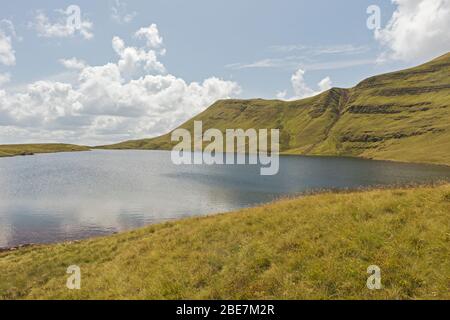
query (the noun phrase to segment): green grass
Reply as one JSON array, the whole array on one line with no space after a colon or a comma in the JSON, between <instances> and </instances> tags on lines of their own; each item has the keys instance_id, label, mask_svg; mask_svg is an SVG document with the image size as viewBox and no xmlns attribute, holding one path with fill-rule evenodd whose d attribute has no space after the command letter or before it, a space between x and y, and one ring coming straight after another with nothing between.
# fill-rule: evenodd
<instances>
[{"instance_id":1,"label":"green grass","mask_svg":"<svg viewBox=\"0 0 450 320\"><path fill-rule=\"evenodd\" d=\"M0 145L0 157L23 156L27 155L31 155L39 153L45 153L66 152L83 151L87 151L91 149L87 147L67 144L18 144L14 145Z\"/></svg>"},{"instance_id":2,"label":"green grass","mask_svg":"<svg viewBox=\"0 0 450 320\"><path fill-rule=\"evenodd\" d=\"M315 97L297 101L261 100L221 100L180 127L193 131L193 120L202 120L204 129L217 128L223 132L227 129L240 128L244 129L279 128L281 133L280 148L282 153L288 154L353 156L377 159L442 164L450 165L450 53L423 65L410 69L369 78L363 81L353 88L345 89L334 88ZM157 138L123 142L115 145L100 147L108 149L170 149L175 145L170 140L170 133Z\"/></svg>"},{"instance_id":3,"label":"green grass","mask_svg":"<svg viewBox=\"0 0 450 320\"><path fill-rule=\"evenodd\" d=\"M340 193L325 193L287 200L237 212L160 224L121 234L74 243L38 246L0 253L0 298L9 299L277 299L450 299L450 184L436 186ZM73 291L66 289L66 270L69 265L79 265L82 272L82 289ZM366 289L367 271L368 265L378 265L382 272L382 289L374 291Z\"/></svg>"}]
</instances>

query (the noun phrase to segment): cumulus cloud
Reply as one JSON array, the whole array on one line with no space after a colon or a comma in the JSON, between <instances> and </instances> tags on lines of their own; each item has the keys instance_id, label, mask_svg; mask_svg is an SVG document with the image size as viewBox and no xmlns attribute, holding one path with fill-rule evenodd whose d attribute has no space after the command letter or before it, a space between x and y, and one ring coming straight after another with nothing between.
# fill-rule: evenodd
<instances>
[{"instance_id":1,"label":"cumulus cloud","mask_svg":"<svg viewBox=\"0 0 450 320\"><path fill-rule=\"evenodd\" d=\"M315 90L309 87L304 79L305 71L299 68L291 77L291 83L294 95L286 100L294 100L301 99L309 97L314 96L332 88L332 82L329 76L321 80L318 84L318 90ZM286 99L287 95L287 90L285 90L277 93L276 95L278 99Z\"/></svg>"},{"instance_id":2,"label":"cumulus cloud","mask_svg":"<svg viewBox=\"0 0 450 320\"><path fill-rule=\"evenodd\" d=\"M59 62L66 68L72 70L81 70L85 68L86 68L87 65L85 61L81 60L78 59L74 57L75 58L65 59L60 59Z\"/></svg>"},{"instance_id":3,"label":"cumulus cloud","mask_svg":"<svg viewBox=\"0 0 450 320\"><path fill-rule=\"evenodd\" d=\"M161 49L160 54L164 54L165 52L164 48L162 48L163 44L163 39L159 34L159 32L156 24L152 24L148 27L139 29L135 34L135 38L142 38L146 39L147 47L150 49Z\"/></svg>"},{"instance_id":4,"label":"cumulus cloud","mask_svg":"<svg viewBox=\"0 0 450 320\"><path fill-rule=\"evenodd\" d=\"M146 72L156 71L162 73L166 71L164 66L158 59L156 51L152 50L147 50L144 48L130 47L125 45L124 41L117 36L113 38L112 43L113 48L120 57L118 64L120 70L127 74L132 74L143 66Z\"/></svg>"},{"instance_id":5,"label":"cumulus cloud","mask_svg":"<svg viewBox=\"0 0 450 320\"><path fill-rule=\"evenodd\" d=\"M83 38L88 40L94 37L92 30L93 28L93 23L88 20L83 20L80 13L79 19L80 19L79 23L75 23L77 18L72 21L70 17L78 12L70 10L70 6L67 11L61 10L56 10L57 17L54 21L50 21L49 17L42 11L37 11L34 21L29 25L36 30L38 36L46 38L65 38L73 36L79 33Z\"/></svg>"},{"instance_id":6,"label":"cumulus cloud","mask_svg":"<svg viewBox=\"0 0 450 320\"><path fill-rule=\"evenodd\" d=\"M120 37L114 37L112 43L113 50L118 54L118 61L96 66L91 66L74 58L60 61L65 66L78 72L78 81L72 84L55 81L40 81L29 84L25 89L19 92L0 91L0 142L57 141L90 144L98 144L109 143L123 140L149 137L164 133L202 111L216 100L232 97L239 94L240 88L235 82L227 81L212 77L199 82L188 83L183 79L163 71L166 67L158 60L159 54L149 48L148 42L144 47L128 47ZM161 49L163 45L162 41L156 45ZM157 65L164 69L153 68ZM136 71L130 76L130 70Z\"/></svg>"},{"instance_id":7,"label":"cumulus cloud","mask_svg":"<svg viewBox=\"0 0 450 320\"><path fill-rule=\"evenodd\" d=\"M119 0L116 0L111 8L111 19L120 24L124 24L132 22L133 19L137 16L137 12L133 11L134 12L128 12L126 3L123 2Z\"/></svg>"},{"instance_id":8,"label":"cumulus cloud","mask_svg":"<svg viewBox=\"0 0 450 320\"><path fill-rule=\"evenodd\" d=\"M427 60L450 51L450 0L391 0L398 6L386 27L375 31L375 37L386 49L379 60L394 59L409 61L418 59Z\"/></svg>"},{"instance_id":9,"label":"cumulus cloud","mask_svg":"<svg viewBox=\"0 0 450 320\"><path fill-rule=\"evenodd\" d=\"M16 36L14 27L11 21L7 20L1 20L0 23L0 63L7 66L11 66L15 65L16 61L15 52L12 45L12 38Z\"/></svg>"},{"instance_id":10,"label":"cumulus cloud","mask_svg":"<svg viewBox=\"0 0 450 320\"><path fill-rule=\"evenodd\" d=\"M330 77L328 75L327 77L321 80L318 84L319 90L320 88L319 92L322 92L328 90L332 88L332 82Z\"/></svg>"}]
</instances>

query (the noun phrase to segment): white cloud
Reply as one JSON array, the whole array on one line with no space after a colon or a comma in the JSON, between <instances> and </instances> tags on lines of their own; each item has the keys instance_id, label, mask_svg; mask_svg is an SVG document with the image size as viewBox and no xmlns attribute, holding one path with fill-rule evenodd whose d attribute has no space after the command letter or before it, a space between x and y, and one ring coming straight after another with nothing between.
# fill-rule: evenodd
<instances>
[{"instance_id":1,"label":"white cloud","mask_svg":"<svg viewBox=\"0 0 450 320\"><path fill-rule=\"evenodd\" d=\"M127 4L119 0L115 0L114 4L111 8L111 18L116 22L120 24L124 24L132 22L133 19L137 16L137 12L133 11L134 12L127 12Z\"/></svg>"},{"instance_id":2,"label":"white cloud","mask_svg":"<svg viewBox=\"0 0 450 320\"><path fill-rule=\"evenodd\" d=\"M60 59L59 61L65 68L73 70L81 70L85 68L86 68L87 65L85 61L81 60L78 59L74 57L75 58L65 59Z\"/></svg>"},{"instance_id":3,"label":"white cloud","mask_svg":"<svg viewBox=\"0 0 450 320\"><path fill-rule=\"evenodd\" d=\"M291 76L291 82L294 93L296 97L302 98L312 96L314 95L314 90L310 89L307 85L304 79L305 70L299 69Z\"/></svg>"},{"instance_id":4,"label":"white cloud","mask_svg":"<svg viewBox=\"0 0 450 320\"><path fill-rule=\"evenodd\" d=\"M282 90L284 91L280 91L276 93L276 95L277 99L278 99L282 100L286 98L287 94L287 90Z\"/></svg>"},{"instance_id":5,"label":"white cloud","mask_svg":"<svg viewBox=\"0 0 450 320\"><path fill-rule=\"evenodd\" d=\"M379 60L394 59L409 61L419 59L428 60L439 55L450 51L450 0L391 0L398 6L391 19L385 28L375 31L375 37L386 49Z\"/></svg>"},{"instance_id":6,"label":"white cloud","mask_svg":"<svg viewBox=\"0 0 450 320\"><path fill-rule=\"evenodd\" d=\"M11 21L7 20L1 20L0 23L0 63L9 66L15 65L16 61L15 52L12 45L12 38L17 38L14 27Z\"/></svg>"},{"instance_id":7,"label":"white cloud","mask_svg":"<svg viewBox=\"0 0 450 320\"><path fill-rule=\"evenodd\" d=\"M158 60L157 53L153 50L146 50L142 48L131 47L127 47L122 39L117 36L113 38L112 43L113 48L120 57L118 64L120 71L126 74L131 75L143 66L146 72L156 71L162 73L166 71L164 65Z\"/></svg>"},{"instance_id":8,"label":"white cloud","mask_svg":"<svg viewBox=\"0 0 450 320\"><path fill-rule=\"evenodd\" d=\"M296 100L314 96L332 88L332 82L329 76L321 80L318 84L318 90L314 90L308 86L304 79L305 71L299 68L291 77L291 83L294 95L286 100ZM287 95L287 90L276 93L277 99L286 99Z\"/></svg>"},{"instance_id":9,"label":"white cloud","mask_svg":"<svg viewBox=\"0 0 450 320\"><path fill-rule=\"evenodd\" d=\"M332 82L330 77L328 75L327 77L323 79L318 83L318 88L319 86L320 92L322 92L328 90L332 88Z\"/></svg>"},{"instance_id":10,"label":"white cloud","mask_svg":"<svg viewBox=\"0 0 450 320\"><path fill-rule=\"evenodd\" d=\"M3 74L0 73L0 87L5 84L9 82L10 80L10 75L9 73Z\"/></svg>"},{"instance_id":11,"label":"white cloud","mask_svg":"<svg viewBox=\"0 0 450 320\"><path fill-rule=\"evenodd\" d=\"M135 34L136 39L137 38L142 38L146 39L147 47L151 49L160 49L163 45L163 39L159 34L159 32L156 24L152 24L147 28L142 28L138 30ZM165 53L164 49L162 49L161 54Z\"/></svg>"},{"instance_id":12,"label":"white cloud","mask_svg":"<svg viewBox=\"0 0 450 320\"><path fill-rule=\"evenodd\" d=\"M0 143L21 142L57 141L90 144L101 144L115 142L127 139L135 139L149 137L165 133L203 110L217 100L236 96L241 91L237 83L212 77L200 82L188 82L171 74L160 72L154 68L148 68L148 64L165 66L157 59L159 55L150 49L127 46L121 38L114 37L112 45L118 56L118 61L97 66L84 65L81 69L83 63L75 58L64 60L63 64L78 70L78 80L72 84L55 81L40 81L30 84L21 92L0 90ZM135 72L130 77L130 70ZM162 48L162 41L158 46Z\"/></svg>"},{"instance_id":13,"label":"white cloud","mask_svg":"<svg viewBox=\"0 0 450 320\"><path fill-rule=\"evenodd\" d=\"M83 38L88 40L93 38L94 36L92 32L93 27L93 23L88 20L80 20L80 24L78 25L74 23L68 23L68 15L62 10L56 10L58 16L54 22L51 22L50 20L43 11L38 11L33 22L29 25L37 31L38 36L48 38L64 38L73 36L79 33Z\"/></svg>"}]
</instances>

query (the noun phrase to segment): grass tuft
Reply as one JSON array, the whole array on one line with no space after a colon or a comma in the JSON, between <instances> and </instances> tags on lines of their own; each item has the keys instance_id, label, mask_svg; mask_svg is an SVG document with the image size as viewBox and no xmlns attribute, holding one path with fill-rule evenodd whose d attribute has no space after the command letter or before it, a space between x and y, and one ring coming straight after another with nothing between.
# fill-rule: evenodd
<instances>
[{"instance_id":1,"label":"grass tuft","mask_svg":"<svg viewBox=\"0 0 450 320\"><path fill-rule=\"evenodd\" d=\"M323 193L283 200L262 206L230 213L154 225L134 231L79 242L35 246L0 253L0 298L5 299L450 299L450 184L403 188ZM82 289L73 291L67 289L65 285L67 278L66 267L76 264L82 269ZM367 268L370 264L381 267L383 289L371 291L366 288Z\"/></svg>"}]
</instances>

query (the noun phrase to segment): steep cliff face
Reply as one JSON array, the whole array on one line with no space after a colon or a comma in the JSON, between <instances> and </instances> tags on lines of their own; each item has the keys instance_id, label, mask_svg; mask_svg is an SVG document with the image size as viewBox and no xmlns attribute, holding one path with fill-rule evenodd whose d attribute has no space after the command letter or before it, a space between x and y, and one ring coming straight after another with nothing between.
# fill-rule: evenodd
<instances>
[{"instance_id":1,"label":"steep cliff face","mask_svg":"<svg viewBox=\"0 0 450 320\"><path fill-rule=\"evenodd\" d=\"M441 163L450 164L450 53L419 67L374 77L364 80L354 88L349 90L349 99L341 113L340 119L333 128L325 141L311 152L315 154L339 154L360 156L381 159Z\"/></svg>"},{"instance_id":2,"label":"steep cliff face","mask_svg":"<svg viewBox=\"0 0 450 320\"><path fill-rule=\"evenodd\" d=\"M421 66L401 71L368 78L351 89L334 88L314 97L296 101L264 100L220 100L202 113L180 126L189 130L193 130L194 121L202 121L204 130L211 128L221 129L276 128L280 129L280 149L282 153L317 155L340 155L404 161L450 164L450 53ZM170 140L170 134L155 138L125 142L103 148L115 149L169 149L174 145Z\"/></svg>"}]
</instances>

